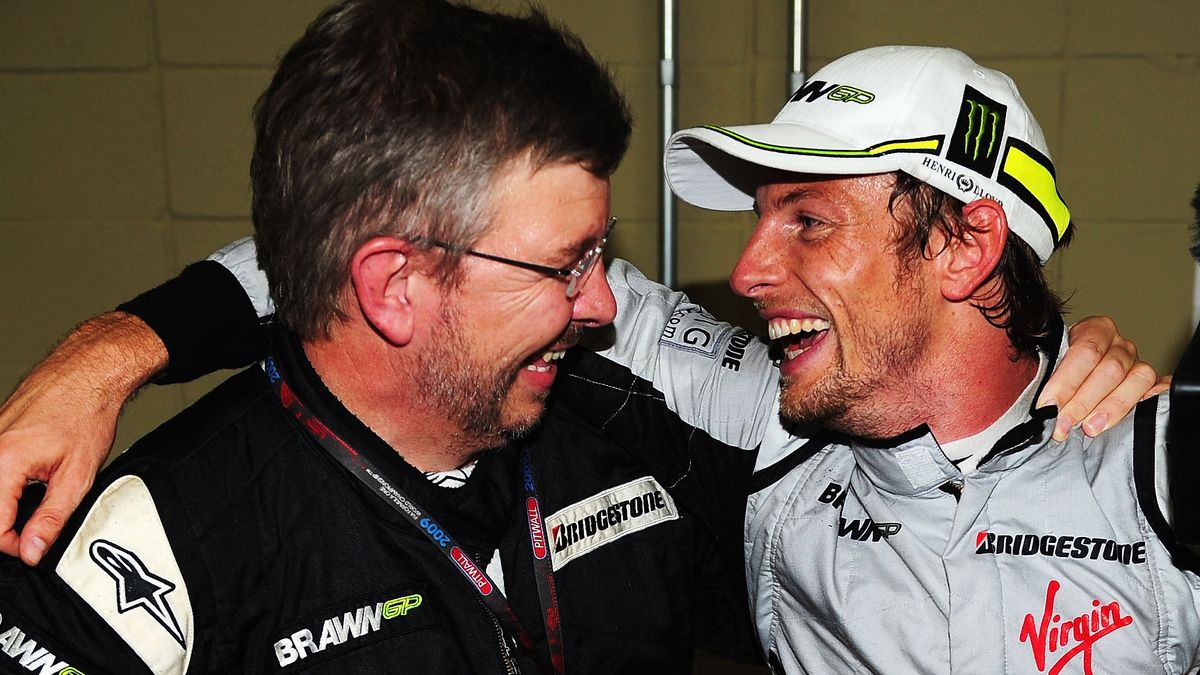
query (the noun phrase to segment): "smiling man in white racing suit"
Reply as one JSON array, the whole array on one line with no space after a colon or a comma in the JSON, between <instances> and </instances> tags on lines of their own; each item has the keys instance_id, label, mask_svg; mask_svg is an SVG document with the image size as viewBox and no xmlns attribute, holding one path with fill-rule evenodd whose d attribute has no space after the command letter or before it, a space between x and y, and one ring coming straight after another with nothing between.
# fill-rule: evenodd
<instances>
[{"instance_id":1,"label":"smiling man in white racing suit","mask_svg":"<svg viewBox=\"0 0 1200 675\"><path fill-rule=\"evenodd\" d=\"M1043 134L1010 78L948 48L882 47L847 55L813 75L769 125L688 128L671 138L664 163L675 194L702 208L757 211L759 221L731 278L735 291L755 301L781 358L779 405L785 423L823 426L809 441L788 436L772 418L741 425L756 403L738 365L725 360L754 347L695 313L679 312L666 319L655 363L631 361L688 421L735 445L760 448L746 516L746 571L762 647L779 672L1183 673L1197 668L1200 622L1197 558L1173 541L1167 475L1166 396L1148 399L1112 430L1091 440L1077 429L1056 441L1053 414L1033 407L1060 346L1059 300L1046 288L1040 267L1071 234L1070 214L1058 193ZM707 360L680 338L692 327L716 335Z\"/></svg>"}]
</instances>

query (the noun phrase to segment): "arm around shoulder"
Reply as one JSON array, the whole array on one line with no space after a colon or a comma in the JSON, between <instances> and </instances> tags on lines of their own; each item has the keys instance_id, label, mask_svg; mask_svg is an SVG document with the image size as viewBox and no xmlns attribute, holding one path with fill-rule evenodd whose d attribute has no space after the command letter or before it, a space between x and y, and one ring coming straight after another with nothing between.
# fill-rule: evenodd
<instances>
[{"instance_id":1,"label":"arm around shoulder","mask_svg":"<svg viewBox=\"0 0 1200 675\"><path fill-rule=\"evenodd\" d=\"M81 324L43 361L26 376L0 410L0 553L19 555L29 564L36 564L88 489L110 449L119 413L126 399L167 365L167 348L150 327L136 316L119 311L103 314ZM29 480L51 483L45 499L32 516L20 536L13 530L17 501Z\"/></svg>"},{"instance_id":2,"label":"arm around shoulder","mask_svg":"<svg viewBox=\"0 0 1200 675\"><path fill-rule=\"evenodd\" d=\"M0 554L19 555L27 563L36 565L82 499L111 448L119 413L126 400L152 377L162 382L189 380L217 369L243 366L262 356L263 343L258 312L270 312L265 281L254 263L254 245L245 239L215 252L213 259L189 266L179 276L121 305L117 310L82 323L42 362L30 372L0 409ZM18 502L29 480L49 483L44 500L18 535L15 529Z\"/></svg>"}]
</instances>

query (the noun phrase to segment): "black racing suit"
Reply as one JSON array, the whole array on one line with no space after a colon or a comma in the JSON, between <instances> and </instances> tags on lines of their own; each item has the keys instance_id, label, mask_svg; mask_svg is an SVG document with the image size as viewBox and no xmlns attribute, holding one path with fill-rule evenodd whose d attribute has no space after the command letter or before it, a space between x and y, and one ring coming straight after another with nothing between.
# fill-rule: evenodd
<instances>
[{"instance_id":1,"label":"black racing suit","mask_svg":"<svg viewBox=\"0 0 1200 675\"><path fill-rule=\"evenodd\" d=\"M695 642L742 659L755 657L740 566L743 497L725 494L713 485L749 473L752 453L714 452L704 466L681 474L673 462L656 467L601 436L571 407L573 396L556 400L533 436L482 457L465 485L455 490L434 486L341 406L316 376L294 336L276 329L270 347L283 377L310 411L451 531L482 569L499 552L505 595L536 646L535 657L518 647L464 579L421 532L343 469L283 407L260 366L242 372L143 439L106 470L39 567L31 570L14 560L0 560L0 672L330 672L549 672L549 661L521 488L522 452L532 467L552 549L567 672L689 672ZM213 366L189 361L188 334L165 318L199 288L209 303L214 284L231 292L210 306L237 304L236 296L214 263L201 263L203 283L175 283L128 306L161 332L171 349L173 374L187 376ZM224 358L244 361L264 346L251 311L226 312L239 326ZM701 433L688 440L693 450L714 442Z\"/></svg>"}]
</instances>

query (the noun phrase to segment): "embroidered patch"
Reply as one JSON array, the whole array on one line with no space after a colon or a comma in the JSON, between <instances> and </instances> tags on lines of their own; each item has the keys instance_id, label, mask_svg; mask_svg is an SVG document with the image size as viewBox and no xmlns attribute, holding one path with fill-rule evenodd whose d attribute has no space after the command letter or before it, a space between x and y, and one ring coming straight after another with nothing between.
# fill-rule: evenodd
<instances>
[{"instance_id":1,"label":"embroidered patch","mask_svg":"<svg viewBox=\"0 0 1200 675\"><path fill-rule=\"evenodd\" d=\"M184 674L190 659L194 639L191 604L187 588L151 495L144 482L136 476L124 476L113 482L96 501L66 549L55 572L94 609L155 673Z\"/></svg>"},{"instance_id":2,"label":"embroidered patch","mask_svg":"<svg viewBox=\"0 0 1200 675\"><path fill-rule=\"evenodd\" d=\"M288 672L305 669L390 637L434 626L434 617L438 610L434 607L429 594L422 587L381 591L326 607L305 619L295 622L274 638L270 648L280 669Z\"/></svg>"},{"instance_id":3,"label":"embroidered patch","mask_svg":"<svg viewBox=\"0 0 1200 675\"><path fill-rule=\"evenodd\" d=\"M631 533L639 531L660 523L678 519L678 510L669 493L652 477L646 476L610 489L562 509L545 519L551 536L553 569L558 570L571 561Z\"/></svg>"},{"instance_id":4,"label":"embroidered patch","mask_svg":"<svg viewBox=\"0 0 1200 675\"><path fill-rule=\"evenodd\" d=\"M151 572L136 554L112 542L99 539L91 543L89 550L90 558L116 582L116 603L118 612L123 613L140 608L149 613L175 640L182 648L186 648L182 631L166 596L177 588L175 584Z\"/></svg>"},{"instance_id":5,"label":"embroidered patch","mask_svg":"<svg viewBox=\"0 0 1200 675\"><path fill-rule=\"evenodd\" d=\"M731 326L720 322L701 310L689 308L673 313L668 321L658 342L662 346L697 354L710 359L717 358L726 339L733 330Z\"/></svg>"}]
</instances>

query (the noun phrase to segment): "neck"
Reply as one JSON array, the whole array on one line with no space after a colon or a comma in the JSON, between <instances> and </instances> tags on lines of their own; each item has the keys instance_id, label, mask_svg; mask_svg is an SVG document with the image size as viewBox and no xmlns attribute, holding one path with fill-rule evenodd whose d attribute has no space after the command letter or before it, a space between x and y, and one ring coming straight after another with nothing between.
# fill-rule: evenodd
<instances>
[{"instance_id":1,"label":"neck","mask_svg":"<svg viewBox=\"0 0 1200 675\"><path fill-rule=\"evenodd\" d=\"M966 307L979 320L955 321L933 332L927 358L916 373L906 373L885 390L886 401L872 401L871 406L879 410L889 410L880 433L869 434L878 438L892 437L923 424L928 426L939 443L947 443L977 434L991 425L1005 413L1037 374L1039 363L1037 357L1016 354L1004 330L989 325L976 308Z\"/></svg>"},{"instance_id":2,"label":"neck","mask_svg":"<svg viewBox=\"0 0 1200 675\"><path fill-rule=\"evenodd\" d=\"M346 321L335 326L328 338L305 341L302 347L313 368L326 386L347 410L367 426L412 466L424 472L451 470L466 464L492 445L481 439L471 437L439 411L431 409L426 398L412 382L402 352L404 348L391 345L374 334L364 335L362 326Z\"/></svg>"}]
</instances>

